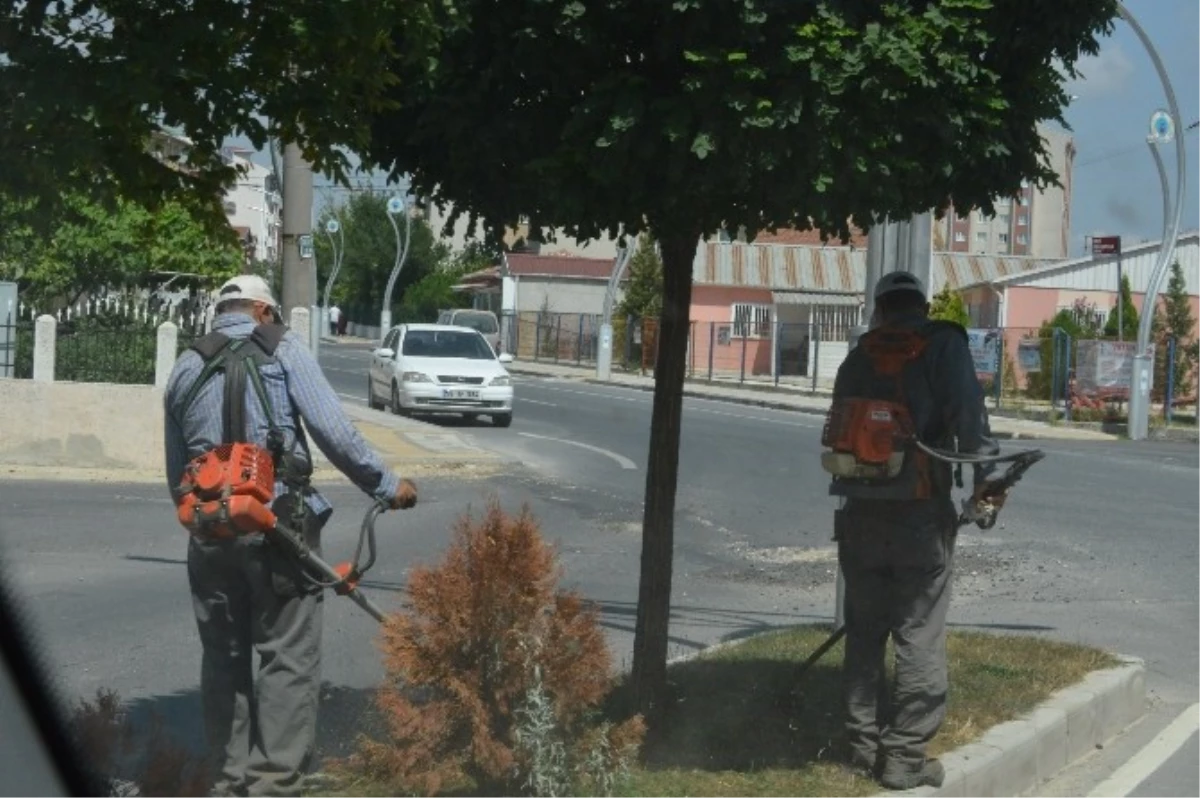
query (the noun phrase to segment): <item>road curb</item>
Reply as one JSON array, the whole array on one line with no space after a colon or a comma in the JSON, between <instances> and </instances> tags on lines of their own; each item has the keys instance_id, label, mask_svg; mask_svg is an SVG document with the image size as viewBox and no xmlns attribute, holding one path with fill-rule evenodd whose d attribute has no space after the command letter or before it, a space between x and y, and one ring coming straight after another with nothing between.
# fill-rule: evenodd
<instances>
[{"instance_id":1,"label":"road curb","mask_svg":"<svg viewBox=\"0 0 1200 798\"><path fill-rule=\"evenodd\" d=\"M769 399L712 394L689 389L685 383L683 394L685 398L700 399L824 417L827 412L827 408L805 407ZM1052 429L1044 432L1039 430L1009 431L993 431L992 437L998 440L1119 440L1118 436L1108 435L1093 437L1083 437L1058 434ZM562 374L561 378L583 383L609 387L618 387L652 393L655 388L651 385L644 385L614 381L606 381L591 377ZM547 377L559 377L542 371L525 370L510 364L507 368L510 373L524 376Z\"/></svg>"},{"instance_id":2,"label":"road curb","mask_svg":"<svg viewBox=\"0 0 1200 798\"><path fill-rule=\"evenodd\" d=\"M931 796L1006 796L1027 794L1094 750L1101 747L1143 716L1145 711L1145 666L1143 660L1119 655L1122 664L1115 668L1090 673L1078 684L1060 691L1022 718L993 727L978 740L940 757L947 774L942 787L889 792L878 795Z\"/></svg>"},{"instance_id":3,"label":"road curb","mask_svg":"<svg viewBox=\"0 0 1200 798\"><path fill-rule=\"evenodd\" d=\"M877 793L873 798L888 796L1010 796L1027 794L1094 750L1101 747L1145 715L1146 697L1144 660L1117 654L1120 666L1090 673L1079 683L1059 691L1026 715L991 728L979 739L940 757L947 774L941 788L922 787L910 790ZM719 643L669 659L668 666L695 660L704 655L741 644L758 635L751 635ZM758 633L771 634L779 630Z\"/></svg>"}]
</instances>

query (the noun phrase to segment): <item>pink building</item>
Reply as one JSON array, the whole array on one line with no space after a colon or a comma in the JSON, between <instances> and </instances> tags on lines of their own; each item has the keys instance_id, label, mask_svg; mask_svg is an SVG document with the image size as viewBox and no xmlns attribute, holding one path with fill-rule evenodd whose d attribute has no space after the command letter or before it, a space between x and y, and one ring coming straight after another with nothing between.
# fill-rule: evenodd
<instances>
[{"instance_id":1,"label":"pink building","mask_svg":"<svg viewBox=\"0 0 1200 798\"><path fill-rule=\"evenodd\" d=\"M962 293L971 315L973 326L986 328L999 327L1005 330L1004 351L1015 354L1020 339L1035 335L1043 323L1051 319L1061 310L1073 308L1080 300L1096 307L1099 322L1103 324L1115 307L1118 294L1117 256L1088 257L1047 264L1025 272L967 285ZM1129 279L1133 301L1141 315L1150 277L1158 258L1161 242L1152 242L1125 247L1121 260L1121 272ZM1181 265L1189 293L1194 318L1200 317L1200 232L1191 231L1181 235L1177 241L1174 257ZM1160 298L1166 288L1169 273L1160 286ZM1019 364L1015 364L1021 380Z\"/></svg>"},{"instance_id":2,"label":"pink building","mask_svg":"<svg viewBox=\"0 0 1200 798\"><path fill-rule=\"evenodd\" d=\"M849 328L862 323L866 250L862 248L769 243L709 242L699 245L693 265L692 338L690 365L697 372L707 372L711 361L713 373L736 374L755 376L812 377L815 369L818 381L831 382L846 354ZM1017 256L995 256L935 252L931 272L933 293L947 286L960 289L1019 274L1047 265L1047 261Z\"/></svg>"}]
</instances>

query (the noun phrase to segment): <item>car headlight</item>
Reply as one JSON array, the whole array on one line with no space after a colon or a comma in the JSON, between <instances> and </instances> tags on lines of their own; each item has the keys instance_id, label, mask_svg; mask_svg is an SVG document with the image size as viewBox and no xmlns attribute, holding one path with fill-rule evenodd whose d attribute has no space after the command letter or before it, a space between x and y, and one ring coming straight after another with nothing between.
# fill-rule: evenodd
<instances>
[{"instance_id":1,"label":"car headlight","mask_svg":"<svg viewBox=\"0 0 1200 798\"><path fill-rule=\"evenodd\" d=\"M499 376L492 379L489 384L492 386L497 387L509 386L512 384L510 376L504 375L506 376Z\"/></svg>"},{"instance_id":2,"label":"car headlight","mask_svg":"<svg viewBox=\"0 0 1200 798\"><path fill-rule=\"evenodd\" d=\"M401 381L405 383L417 383L432 382L432 380L424 373L413 371L408 372L404 372L401 376Z\"/></svg>"}]
</instances>

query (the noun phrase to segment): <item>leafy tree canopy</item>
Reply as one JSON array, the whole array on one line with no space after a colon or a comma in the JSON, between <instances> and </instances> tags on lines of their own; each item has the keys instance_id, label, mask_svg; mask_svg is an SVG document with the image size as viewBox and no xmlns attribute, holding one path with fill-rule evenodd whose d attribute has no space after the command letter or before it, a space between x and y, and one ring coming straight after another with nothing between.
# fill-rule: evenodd
<instances>
[{"instance_id":1,"label":"leafy tree canopy","mask_svg":"<svg viewBox=\"0 0 1200 798\"><path fill-rule=\"evenodd\" d=\"M431 3L426 0L290 0L212 0L202 3L160 3L143 0L83 0L65 3L36 1L12 5L0 18L0 151L13 154L0 172L0 193L54 207L65 188L111 202L121 195L149 205L167 197L199 203L214 229L224 222L218 201L221 187L235 178L234 170L221 159L220 146L228 135L244 134L261 150L268 137L300 142L318 169L342 175L348 166L344 149L364 146L368 132L360 112L386 109L384 94L393 80L387 65L423 63L437 35L427 24ZM191 142L184 165L158 159L147 147L160 125L185 131Z\"/></svg>"},{"instance_id":2,"label":"leafy tree canopy","mask_svg":"<svg viewBox=\"0 0 1200 798\"><path fill-rule=\"evenodd\" d=\"M75 194L64 198L65 210L51 235L45 236L19 223L5 227L6 235L0 238L0 279L16 279L24 300L44 310L106 290L141 284L163 272L200 277L201 281L213 284L240 271L245 257L228 227L225 235L214 235L186 206L170 201L153 210L127 200L117 200L112 208L104 207ZM0 221L13 219L22 209L5 213L17 203L0 202Z\"/></svg>"},{"instance_id":3,"label":"leafy tree canopy","mask_svg":"<svg viewBox=\"0 0 1200 798\"><path fill-rule=\"evenodd\" d=\"M770 230L785 226L849 236L848 219L869 220L875 212L901 216L954 202L991 211L993 196L1016 193L1025 177L1041 185L1055 181L1036 125L1061 118L1068 97L1063 84L1081 54L1094 53L1116 10L1115 0L940 0L919 6L846 0L840 2L647 0L539 0L510 4L502 15L487 0L459 0L436 11L442 38L436 62L416 73L405 73L389 90L397 108L375 113L371 159L412 175L418 192L482 218L491 230L517 226L520 215L582 239L652 226L661 237L681 231L698 234L721 227Z\"/></svg>"}]
</instances>

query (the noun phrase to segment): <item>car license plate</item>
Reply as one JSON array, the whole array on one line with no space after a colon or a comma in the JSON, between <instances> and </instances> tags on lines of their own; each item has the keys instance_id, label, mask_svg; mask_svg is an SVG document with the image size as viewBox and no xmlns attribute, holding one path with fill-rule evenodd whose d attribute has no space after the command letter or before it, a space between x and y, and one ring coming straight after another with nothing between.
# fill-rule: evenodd
<instances>
[{"instance_id":1,"label":"car license plate","mask_svg":"<svg viewBox=\"0 0 1200 798\"><path fill-rule=\"evenodd\" d=\"M445 399L479 399L479 390L445 389L443 393Z\"/></svg>"}]
</instances>

